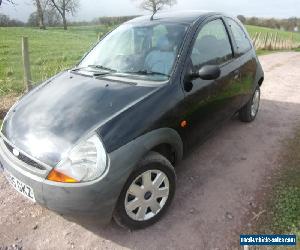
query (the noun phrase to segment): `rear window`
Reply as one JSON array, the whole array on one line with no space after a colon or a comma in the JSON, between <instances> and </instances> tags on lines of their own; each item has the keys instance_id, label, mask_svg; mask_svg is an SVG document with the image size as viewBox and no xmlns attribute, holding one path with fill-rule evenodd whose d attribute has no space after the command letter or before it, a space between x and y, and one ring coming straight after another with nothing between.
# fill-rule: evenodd
<instances>
[{"instance_id":1,"label":"rear window","mask_svg":"<svg viewBox=\"0 0 300 250\"><path fill-rule=\"evenodd\" d=\"M229 25L232 32L234 38L236 42L238 51L239 54L243 54L250 50L252 46L246 34L242 28L237 22L230 18L226 18L227 20L228 25Z\"/></svg>"}]
</instances>

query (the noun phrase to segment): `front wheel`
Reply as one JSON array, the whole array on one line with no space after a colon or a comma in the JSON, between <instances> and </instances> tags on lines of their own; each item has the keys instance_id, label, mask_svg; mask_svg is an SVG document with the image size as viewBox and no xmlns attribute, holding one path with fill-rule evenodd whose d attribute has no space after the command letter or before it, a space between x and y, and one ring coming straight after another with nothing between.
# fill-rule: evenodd
<instances>
[{"instance_id":1,"label":"front wheel","mask_svg":"<svg viewBox=\"0 0 300 250\"><path fill-rule=\"evenodd\" d=\"M136 229L141 229L150 226L159 220L164 214L171 203L175 192L175 185L176 177L174 169L170 162L163 156L155 152L151 152L141 163L139 167L129 178L120 195L114 215L114 220L123 227L135 230Z\"/></svg>"},{"instance_id":2,"label":"front wheel","mask_svg":"<svg viewBox=\"0 0 300 250\"><path fill-rule=\"evenodd\" d=\"M250 122L254 121L256 117L259 110L260 102L260 97L261 93L260 91L260 87L258 86L255 91L251 99L239 112L239 117L242 122Z\"/></svg>"}]
</instances>

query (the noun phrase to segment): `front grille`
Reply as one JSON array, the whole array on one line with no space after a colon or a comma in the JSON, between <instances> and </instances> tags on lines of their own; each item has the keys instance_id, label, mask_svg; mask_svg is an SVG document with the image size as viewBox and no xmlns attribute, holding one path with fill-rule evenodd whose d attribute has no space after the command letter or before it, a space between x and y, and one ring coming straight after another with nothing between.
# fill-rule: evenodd
<instances>
[{"instance_id":1,"label":"front grille","mask_svg":"<svg viewBox=\"0 0 300 250\"><path fill-rule=\"evenodd\" d=\"M14 147L10 145L10 144L5 141L4 140L5 145L9 151L13 154L14 157L27 164L37 169L42 170L46 170L46 168L40 164L33 160L28 157L20 152L18 156L15 156L13 153Z\"/></svg>"}]
</instances>

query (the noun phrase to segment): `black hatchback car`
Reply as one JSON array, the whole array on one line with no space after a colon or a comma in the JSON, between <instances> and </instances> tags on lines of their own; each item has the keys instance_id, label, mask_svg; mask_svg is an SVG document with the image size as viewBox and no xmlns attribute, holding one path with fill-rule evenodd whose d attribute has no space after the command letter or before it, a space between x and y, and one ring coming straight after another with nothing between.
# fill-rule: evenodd
<instances>
[{"instance_id":1,"label":"black hatchback car","mask_svg":"<svg viewBox=\"0 0 300 250\"><path fill-rule=\"evenodd\" d=\"M110 33L91 50L75 68L61 73L48 80L27 94L10 110L5 119L1 130L0 149L0 162L6 176L15 189L33 201L62 214L97 215L105 222L110 221L112 217L120 224L133 229L143 228L157 221L166 211L174 196L176 180L174 165L183 157L184 152L204 138L220 123L238 113L242 122L252 122L258 113L260 98L260 87L264 79L264 74L250 39L242 24L235 18L219 13L184 12L186 13L161 14L137 18L122 25Z\"/></svg>"}]
</instances>

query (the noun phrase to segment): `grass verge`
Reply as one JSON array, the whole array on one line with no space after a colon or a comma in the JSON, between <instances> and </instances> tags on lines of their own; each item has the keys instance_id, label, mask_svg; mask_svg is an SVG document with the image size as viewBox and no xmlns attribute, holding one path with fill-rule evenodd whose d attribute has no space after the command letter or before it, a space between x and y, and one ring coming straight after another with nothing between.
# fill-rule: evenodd
<instances>
[{"instance_id":1,"label":"grass verge","mask_svg":"<svg viewBox=\"0 0 300 250\"><path fill-rule=\"evenodd\" d=\"M274 199L273 206L274 214L272 222L273 230L277 230L279 232L285 232L295 230L300 234L300 152L300 126L297 130L294 138L288 142L286 151L282 157L282 169L279 174L277 178L277 183L275 187Z\"/></svg>"},{"instance_id":2,"label":"grass verge","mask_svg":"<svg viewBox=\"0 0 300 250\"><path fill-rule=\"evenodd\" d=\"M279 51L265 50L257 50L256 52L258 56L266 55L278 52Z\"/></svg>"},{"instance_id":3,"label":"grass verge","mask_svg":"<svg viewBox=\"0 0 300 250\"><path fill-rule=\"evenodd\" d=\"M286 142L285 148L285 152L281 155L279 169L273 175L273 180L270 186L265 190L266 196L259 203L266 203L262 205L262 211L266 211L260 218L258 222L253 227L253 232L260 234L297 234L297 247L291 249L300 249L300 170L300 125L297 129L294 137ZM278 247L276 248L266 248L269 249L288 249Z\"/></svg>"}]
</instances>

